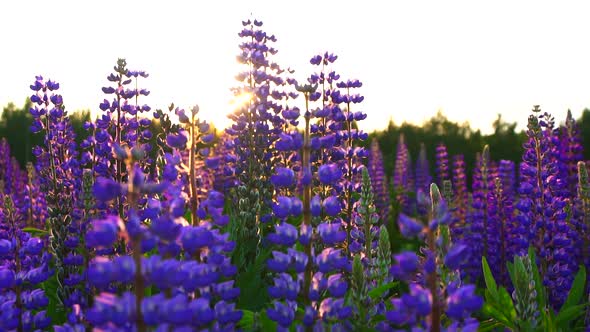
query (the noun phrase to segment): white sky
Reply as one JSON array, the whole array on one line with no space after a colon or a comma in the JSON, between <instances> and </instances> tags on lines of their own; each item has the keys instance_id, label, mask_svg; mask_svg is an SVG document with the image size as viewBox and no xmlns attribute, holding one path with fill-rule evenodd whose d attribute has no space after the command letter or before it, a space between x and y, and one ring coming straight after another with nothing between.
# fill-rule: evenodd
<instances>
[{"instance_id":1,"label":"white sky","mask_svg":"<svg viewBox=\"0 0 590 332\"><path fill-rule=\"evenodd\" d=\"M404 120L419 123L431 117L440 109L452 120L470 123L488 133L498 112L508 121L518 121L522 128L533 103L552 113L561 121L569 107L577 117L585 107L590 107L590 3L581 1L328 1L129 1L0 1L0 106L14 100L19 106L30 93L29 86L38 74L58 81L68 109L97 109L104 96L100 90L118 57L126 57L130 69L145 70L151 74L143 86L152 90L151 96L142 99L154 108L165 108L171 102L187 108L198 102L204 118L225 123L231 97L229 90L239 69L236 61L241 21L252 16L263 21L266 32L277 35L278 61L283 67L294 67L298 80L308 76L314 68L307 62L312 55L327 50L340 55L335 68L345 78L358 78L365 83L361 91L366 97L361 107L369 115L362 127L367 130L384 128L391 117L399 124Z\"/></svg>"}]
</instances>

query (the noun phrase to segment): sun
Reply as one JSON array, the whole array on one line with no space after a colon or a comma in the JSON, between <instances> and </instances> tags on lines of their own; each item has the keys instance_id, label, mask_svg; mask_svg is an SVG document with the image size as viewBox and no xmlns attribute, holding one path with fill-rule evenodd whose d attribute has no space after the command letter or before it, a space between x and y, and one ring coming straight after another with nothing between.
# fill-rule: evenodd
<instances>
[{"instance_id":1,"label":"sun","mask_svg":"<svg viewBox=\"0 0 590 332\"><path fill-rule=\"evenodd\" d=\"M230 106L232 110L236 110L240 108L250 102L253 98L253 94L249 92L243 92L235 96L230 100L229 105Z\"/></svg>"}]
</instances>

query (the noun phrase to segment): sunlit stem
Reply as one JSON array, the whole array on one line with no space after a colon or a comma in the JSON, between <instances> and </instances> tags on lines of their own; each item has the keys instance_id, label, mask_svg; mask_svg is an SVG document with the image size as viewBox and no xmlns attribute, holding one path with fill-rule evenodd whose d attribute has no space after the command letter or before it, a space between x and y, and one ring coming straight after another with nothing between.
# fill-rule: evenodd
<instances>
[{"instance_id":1,"label":"sunlit stem","mask_svg":"<svg viewBox=\"0 0 590 332\"><path fill-rule=\"evenodd\" d=\"M544 185L542 177L543 169L542 163L543 157L541 150L541 143L538 137L535 137L534 140L535 145L536 161L536 176L537 184L540 195L538 197L539 201L539 205L544 210L545 204L544 189ZM540 212L538 216L541 220L542 227L538 227L539 233L537 239L537 247L538 253L540 257L541 267L541 279L543 279L546 274L547 270L547 266L546 259L541 254L541 248L543 248L543 244L545 235L545 230L546 224L545 219L545 215L543 210L539 211L534 212ZM537 228L537 224L533 227Z\"/></svg>"},{"instance_id":2,"label":"sunlit stem","mask_svg":"<svg viewBox=\"0 0 590 332\"><path fill-rule=\"evenodd\" d=\"M190 199L191 219L191 223L194 227L197 222L197 197L196 172L195 156L196 144L196 133L194 114L191 118L191 125L190 129L191 145L189 153L189 157L190 159L189 163L190 175L189 173L190 181Z\"/></svg>"},{"instance_id":3,"label":"sunlit stem","mask_svg":"<svg viewBox=\"0 0 590 332\"><path fill-rule=\"evenodd\" d=\"M135 320L136 326L138 332L147 332L147 327L145 323L141 307L143 301L145 285L144 279L142 273L142 264L141 260L143 256L142 254L141 243L142 237L140 232L134 237L132 238L133 248L133 258L135 266L134 286L136 314ZM139 198L139 194L133 184L134 171L131 158L127 159L127 167L130 181L128 181L128 192L127 196L129 204L129 211L134 211L137 206L137 202Z\"/></svg>"},{"instance_id":4,"label":"sunlit stem","mask_svg":"<svg viewBox=\"0 0 590 332\"><path fill-rule=\"evenodd\" d=\"M435 267L435 270L427 275L427 284L432 297L431 315L431 323L430 332L440 332L441 318L441 309L439 297L439 289L438 285L439 283L437 270ZM427 245L431 255L433 255L433 259L437 259L435 253L437 252L436 243L436 234L434 230L429 227L427 227L426 239ZM440 203L434 200L440 199L440 195L438 192L438 188L433 183L430 190L431 191L432 207L430 210L429 215L427 220L430 221L435 218L436 214L437 204Z\"/></svg>"},{"instance_id":5,"label":"sunlit stem","mask_svg":"<svg viewBox=\"0 0 590 332\"><path fill-rule=\"evenodd\" d=\"M303 150L303 155L302 159L304 175L309 174L309 176L311 171L310 162L310 154L311 150L310 141L310 126L309 103L309 93L305 93L306 108L304 141ZM305 246L304 251L308 259L304 277L304 296L306 304L309 304L309 293L312 276L312 263L311 251L312 241L311 237L309 243ZM306 183L303 189L303 222L305 226L311 228L311 210L310 206L311 194L311 183Z\"/></svg>"},{"instance_id":6,"label":"sunlit stem","mask_svg":"<svg viewBox=\"0 0 590 332\"><path fill-rule=\"evenodd\" d=\"M352 185L353 177L352 170L353 166L352 149L352 141L351 132L352 120L348 118L350 118L350 98L348 98L347 107L347 117L346 119L348 136L346 146L347 159L348 163L347 167L346 190L346 197L347 205L346 203L347 210L346 215L347 225L346 229L347 237L347 246L346 244L347 255L350 256L351 235L352 225ZM347 88L347 93L350 97L350 88Z\"/></svg>"},{"instance_id":7,"label":"sunlit stem","mask_svg":"<svg viewBox=\"0 0 590 332\"><path fill-rule=\"evenodd\" d=\"M482 158L481 170L483 197L482 196L483 222L483 231L484 229L483 244L484 247L483 254L484 257L488 257L488 219L488 204L487 200L488 196L488 189L489 183L488 176L490 155L489 154L489 146L485 145L481 158Z\"/></svg>"}]
</instances>

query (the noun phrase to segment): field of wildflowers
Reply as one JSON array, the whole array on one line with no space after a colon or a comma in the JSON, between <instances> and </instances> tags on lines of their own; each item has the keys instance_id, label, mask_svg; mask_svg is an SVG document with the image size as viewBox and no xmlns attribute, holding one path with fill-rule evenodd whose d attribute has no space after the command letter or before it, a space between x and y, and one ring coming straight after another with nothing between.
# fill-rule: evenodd
<instances>
[{"instance_id":1,"label":"field of wildflowers","mask_svg":"<svg viewBox=\"0 0 590 332\"><path fill-rule=\"evenodd\" d=\"M367 146L368 134L359 129L367 115L362 110L362 81L343 78L335 71L337 56L328 52L310 57L311 73L302 83L294 79L294 72L274 62L276 36L264 32L260 20L243 21L238 58L244 69L238 76L234 94L246 101L229 116L233 124L221 134L199 118L199 107L154 110L142 100L151 93L140 86L149 73L128 69L126 61L120 58L107 78L100 116L85 126L91 137L77 146L58 82L37 76L31 86L33 131L44 134L44 145L33 148L37 161L21 171L4 140L0 144L0 331L507 331L583 331L590 320L586 268L590 262L590 185L578 129L570 113L561 127L536 105L529 116L525 152L520 163L493 159L493 152L483 146L471 182L466 179L463 155L449 157L445 145L438 145L433 176L424 148L414 163L402 138L398 144L393 174L384 174L382 153L376 141ZM148 129L152 121L158 121L165 133L156 135Z\"/></svg>"}]
</instances>

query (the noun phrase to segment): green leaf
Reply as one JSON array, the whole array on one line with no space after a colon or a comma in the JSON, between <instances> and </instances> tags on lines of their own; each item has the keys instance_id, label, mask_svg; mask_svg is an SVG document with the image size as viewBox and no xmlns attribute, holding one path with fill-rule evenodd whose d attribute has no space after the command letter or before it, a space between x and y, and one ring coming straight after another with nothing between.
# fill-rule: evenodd
<instances>
[{"instance_id":1,"label":"green leaf","mask_svg":"<svg viewBox=\"0 0 590 332\"><path fill-rule=\"evenodd\" d=\"M573 282L567 298L560 310L560 313L565 310L569 308L578 304L581 300L584 295L585 284L586 280L586 273L585 266L581 265L577 273Z\"/></svg>"},{"instance_id":2,"label":"green leaf","mask_svg":"<svg viewBox=\"0 0 590 332\"><path fill-rule=\"evenodd\" d=\"M481 322L478 328L478 331L480 332L493 331L504 326L503 324L493 319L489 320Z\"/></svg>"},{"instance_id":3,"label":"green leaf","mask_svg":"<svg viewBox=\"0 0 590 332\"><path fill-rule=\"evenodd\" d=\"M41 287L44 291L49 300L49 303L46 310L47 314L51 319L52 325L58 325L62 324L66 322L66 312L60 304L59 298L57 296L57 278L55 274L49 278L41 284Z\"/></svg>"},{"instance_id":4,"label":"green leaf","mask_svg":"<svg viewBox=\"0 0 590 332\"><path fill-rule=\"evenodd\" d=\"M270 319L267 315L266 310L264 310L260 313L259 317L259 321L261 329L259 330L264 331L276 331L277 329L277 323Z\"/></svg>"},{"instance_id":5,"label":"green leaf","mask_svg":"<svg viewBox=\"0 0 590 332\"><path fill-rule=\"evenodd\" d=\"M387 291L397 286L398 286L399 282L395 281L383 284L375 288L371 289L368 293L369 297L374 300L375 299L382 297Z\"/></svg>"},{"instance_id":6,"label":"green leaf","mask_svg":"<svg viewBox=\"0 0 590 332\"><path fill-rule=\"evenodd\" d=\"M531 246L528 250L528 254L531 264L534 279L535 283L535 287L537 294L537 299L538 305L540 309L545 308L547 304L546 298L545 291L541 277L538 269L536 259L536 255L533 247Z\"/></svg>"},{"instance_id":7,"label":"green leaf","mask_svg":"<svg viewBox=\"0 0 590 332\"><path fill-rule=\"evenodd\" d=\"M378 315L375 315L371 317L371 322L374 324L385 320L387 318L383 315L382 314Z\"/></svg>"},{"instance_id":8,"label":"green leaf","mask_svg":"<svg viewBox=\"0 0 590 332\"><path fill-rule=\"evenodd\" d=\"M546 308L543 310L541 310L543 318L544 324L544 331L549 332L556 332L557 330L556 326L554 323L554 319L553 315L552 310Z\"/></svg>"},{"instance_id":9,"label":"green leaf","mask_svg":"<svg viewBox=\"0 0 590 332\"><path fill-rule=\"evenodd\" d=\"M32 227L26 227L21 230L32 235L33 236L44 236L49 234L49 232L45 230Z\"/></svg>"},{"instance_id":10,"label":"green leaf","mask_svg":"<svg viewBox=\"0 0 590 332\"><path fill-rule=\"evenodd\" d=\"M152 295L154 292L153 288L155 287L153 286L148 286L150 287L145 287L144 292L145 296L148 297L152 296Z\"/></svg>"},{"instance_id":11,"label":"green leaf","mask_svg":"<svg viewBox=\"0 0 590 332\"><path fill-rule=\"evenodd\" d=\"M499 302L499 297L497 288L497 284L493 276L489 266L486 258L482 256L482 265L485 282L488 290L493 299L497 302Z\"/></svg>"},{"instance_id":12,"label":"green leaf","mask_svg":"<svg viewBox=\"0 0 590 332\"><path fill-rule=\"evenodd\" d=\"M582 304L571 306L565 309L562 308L559 313L555 318L555 324L563 329L567 327L574 321L585 313L586 304Z\"/></svg>"},{"instance_id":13,"label":"green leaf","mask_svg":"<svg viewBox=\"0 0 590 332\"><path fill-rule=\"evenodd\" d=\"M237 307L241 309L255 310L259 310L265 306L268 302L268 296L267 287L264 276L266 264L266 260L270 257L271 253L270 249L261 250L261 251L252 264L246 268L246 270L239 273L236 278L236 286L240 288L240 295L237 302Z\"/></svg>"},{"instance_id":14,"label":"green leaf","mask_svg":"<svg viewBox=\"0 0 590 332\"><path fill-rule=\"evenodd\" d=\"M506 317L502 311L488 303L484 303L483 307L482 308L482 312L489 317L501 323L506 327L511 329L515 329L515 325Z\"/></svg>"},{"instance_id":15,"label":"green leaf","mask_svg":"<svg viewBox=\"0 0 590 332\"><path fill-rule=\"evenodd\" d=\"M510 279L513 283L514 285L515 279L515 275L514 264L512 262L508 261L507 264L507 271L508 269Z\"/></svg>"},{"instance_id":16,"label":"green leaf","mask_svg":"<svg viewBox=\"0 0 590 332\"><path fill-rule=\"evenodd\" d=\"M516 312L512 298L504 287L501 287L499 291L499 301L500 307L502 311L507 318L513 322L516 320Z\"/></svg>"},{"instance_id":17,"label":"green leaf","mask_svg":"<svg viewBox=\"0 0 590 332\"><path fill-rule=\"evenodd\" d=\"M254 326L254 312L247 310L242 310L243 314L241 319L238 323L237 326L242 329L247 330L245 331L253 330Z\"/></svg>"}]
</instances>

